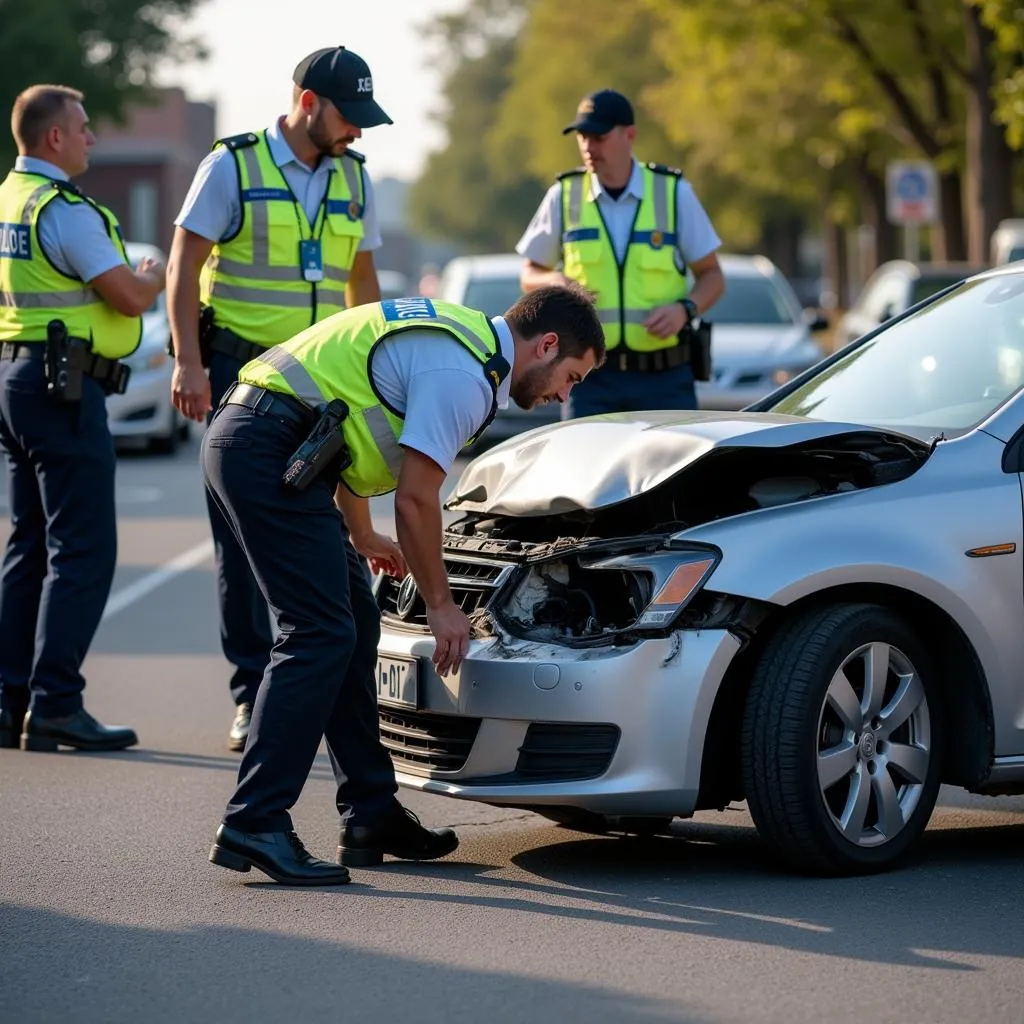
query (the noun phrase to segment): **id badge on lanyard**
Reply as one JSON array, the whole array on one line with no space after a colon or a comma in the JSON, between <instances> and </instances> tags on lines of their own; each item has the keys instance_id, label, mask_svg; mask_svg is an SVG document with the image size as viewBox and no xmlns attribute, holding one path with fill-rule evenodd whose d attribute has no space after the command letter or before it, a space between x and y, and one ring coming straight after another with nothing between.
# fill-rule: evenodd
<instances>
[{"instance_id":1,"label":"id badge on lanyard","mask_svg":"<svg viewBox=\"0 0 1024 1024\"><path fill-rule=\"evenodd\" d=\"M324 280L324 269L321 240L319 239L300 240L299 247L300 265L302 269L303 278L308 282L318 282Z\"/></svg>"}]
</instances>

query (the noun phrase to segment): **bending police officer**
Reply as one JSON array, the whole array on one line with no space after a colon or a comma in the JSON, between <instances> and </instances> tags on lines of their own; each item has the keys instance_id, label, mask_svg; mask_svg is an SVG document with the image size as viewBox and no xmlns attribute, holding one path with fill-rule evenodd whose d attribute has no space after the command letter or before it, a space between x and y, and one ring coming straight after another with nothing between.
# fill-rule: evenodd
<instances>
[{"instance_id":1,"label":"bending police officer","mask_svg":"<svg viewBox=\"0 0 1024 1024\"><path fill-rule=\"evenodd\" d=\"M372 187L361 156L349 148L365 128L392 122L373 98L372 78L364 60L342 46L310 53L294 70L293 110L265 130L220 140L201 164L178 217L168 270L170 316L176 356L171 398L182 413L198 422L208 415L249 359L339 310L381 298L372 253L381 245ZM237 709L228 739L229 749L241 751L247 738L251 708L273 646L268 611L238 543L211 506L209 510L215 545L223 651L234 670L229 687ZM204 312L203 359L200 348L200 307Z\"/></svg>"},{"instance_id":2,"label":"bending police officer","mask_svg":"<svg viewBox=\"0 0 1024 1024\"><path fill-rule=\"evenodd\" d=\"M441 487L458 451L477 437L511 396L524 409L548 400L566 401L571 390L604 356L601 327L587 295L575 288L541 288L495 319L463 306L421 298L390 300L337 314L247 364L215 415L202 444L203 473L213 501L235 533L278 623L278 640L259 692L236 786L209 856L214 863L241 872L255 866L285 884L338 884L348 880L346 867L380 864L385 854L421 861L446 855L458 846L454 831L426 829L397 802L394 767L379 737L375 678L380 619L361 554L375 567L402 576L407 563L427 607L427 622L435 639L434 664L440 674L457 671L469 648L470 622L451 597L442 557ZM303 788L321 738L325 738L338 785L336 802L343 821L337 865L312 858L292 830L289 812ZM373 529L368 498L393 490L400 547ZM319 436L336 449L326 469L300 490L311 459L302 439Z\"/></svg>"},{"instance_id":3,"label":"bending police officer","mask_svg":"<svg viewBox=\"0 0 1024 1024\"><path fill-rule=\"evenodd\" d=\"M83 750L122 749L138 742L132 729L100 725L84 708L82 666L109 595L116 560L115 455L106 415L105 393L123 390L128 372L117 360L135 350L141 337L141 316L164 287L163 266L145 258L134 271L128 264L116 217L70 184L70 178L85 171L94 140L79 91L64 86L36 85L17 96L12 113L12 130L20 154L0 190L0 448L6 455L12 527L0 577L0 746L52 751L63 745Z\"/></svg>"},{"instance_id":4,"label":"bending police officer","mask_svg":"<svg viewBox=\"0 0 1024 1024\"><path fill-rule=\"evenodd\" d=\"M525 259L520 282L524 292L573 279L593 293L609 351L606 363L572 394L571 415L581 416L606 412L697 408L693 369L700 339L686 332L717 301L725 287L716 252L721 243L692 188L677 169L637 162L632 154L636 135L632 106L623 94L607 89L587 95L579 105L576 118L562 133L575 132L584 166L562 174L546 195L516 249ZM691 291L687 266L695 279Z\"/></svg>"}]
</instances>

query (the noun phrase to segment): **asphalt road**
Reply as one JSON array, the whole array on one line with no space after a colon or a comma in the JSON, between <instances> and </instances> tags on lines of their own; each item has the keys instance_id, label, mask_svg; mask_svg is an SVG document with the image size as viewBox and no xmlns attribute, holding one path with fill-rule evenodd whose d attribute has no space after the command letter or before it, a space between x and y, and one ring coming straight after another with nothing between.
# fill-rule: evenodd
<instances>
[{"instance_id":1,"label":"asphalt road","mask_svg":"<svg viewBox=\"0 0 1024 1024\"><path fill-rule=\"evenodd\" d=\"M882 877L827 881L788 877L769 867L743 806L675 824L672 837L621 839L588 836L551 826L537 816L416 794L403 795L427 824L457 826L463 842L455 856L438 864L358 870L349 886L330 890L287 890L253 874L236 875L208 864L206 854L234 777L236 758L223 745L233 712L219 646L209 541L194 442L173 459L125 456L119 465L120 561L109 609L86 666L88 707L105 721L132 724L140 732L140 748L115 755L0 753L0 1021L150 1022L363 1021L467 1022L628 1021L759 1022L1024 1022L1024 799L974 800L946 791L915 864ZM332 855L337 830L329 766L321 754L295 814L296 827L314 853ZM391 516L386 500L377 508L383 523Z\"/></svg>"}]
</instances>

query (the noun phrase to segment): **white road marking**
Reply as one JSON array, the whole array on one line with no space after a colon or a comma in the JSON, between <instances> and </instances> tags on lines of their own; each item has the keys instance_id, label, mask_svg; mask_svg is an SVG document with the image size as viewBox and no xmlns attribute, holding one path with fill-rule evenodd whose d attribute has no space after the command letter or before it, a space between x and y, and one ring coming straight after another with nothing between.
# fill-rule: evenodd
<instances>
[{"instance_id":1,"label":"white road marking","mask_svg":"<svg viewBox=\"0 0 1024 1024\"><path fill-rule=\"evenodd\" d=\"M113 594L109 598L100 621L104 621L117 614L177 576L191 569L213 556L213 544L212 540L207 540L180 554L163 565Z\"/></svg>"}]
</instances>

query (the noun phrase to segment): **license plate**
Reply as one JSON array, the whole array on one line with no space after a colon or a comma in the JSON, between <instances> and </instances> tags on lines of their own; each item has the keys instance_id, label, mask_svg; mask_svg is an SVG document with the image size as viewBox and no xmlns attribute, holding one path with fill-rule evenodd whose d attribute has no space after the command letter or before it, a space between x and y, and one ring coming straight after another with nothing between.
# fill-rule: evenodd
<instances>
[{"instance_id":1,"label":"license plate","mask_svg":"<svg viewBox=\"0 0 1024 1024\"><path fill-rule=\"evenodd\" d=\"M389 657L379 656L376 668L378 701L382 704L413 708L418 708L418 690L417 667L416 661Z\"/></svg>"}]
</instances>

